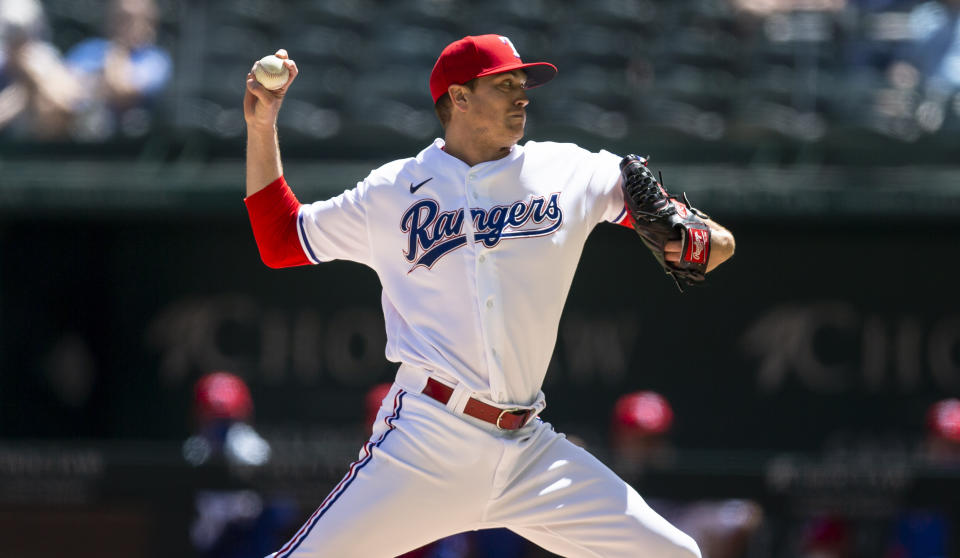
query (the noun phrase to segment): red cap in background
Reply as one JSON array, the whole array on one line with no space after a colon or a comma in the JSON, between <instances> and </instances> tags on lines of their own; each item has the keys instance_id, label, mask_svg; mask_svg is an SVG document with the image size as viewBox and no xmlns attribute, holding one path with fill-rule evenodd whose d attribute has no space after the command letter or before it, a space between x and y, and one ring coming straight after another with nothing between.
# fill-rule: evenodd
<instances>
[{"instance_id":1,"label":"red cap in background","mask_svg":"<svg viewBox=\"0 0 960 558\"><path fill-rule=\"evenodd\" d=\"M201 377L194 386L194 401L197 418L202 422L214 419L248 420L252 416L253 408L252 398L249 389L243 380L230 372L216 371Z\"/></svg>"},{"instance_id":2,"label":"red cap in background","mask_svg":"<svg viewBox=\"0 0 960 558\"><path fill-rule=\"evenodd\" d=\"M630 430L648 434L660 434L669 430L672 425L674 414L668 401L658 393L651 391L638 391L621 396L615 403L613 414L614 428L620 430Z\"/></svg>"},{"instance_id":3,"label":"red cap in background","mask_svg":"<svg viewBox=\"0 0 960 558\"><path fill-rule=\"evenodd\" d=\"M955 442L960 442L960 399L944 399L933 404L929 409L927 413L927 425L930 431L936 435L948 440Z\"/></svg>"}]
</instances>

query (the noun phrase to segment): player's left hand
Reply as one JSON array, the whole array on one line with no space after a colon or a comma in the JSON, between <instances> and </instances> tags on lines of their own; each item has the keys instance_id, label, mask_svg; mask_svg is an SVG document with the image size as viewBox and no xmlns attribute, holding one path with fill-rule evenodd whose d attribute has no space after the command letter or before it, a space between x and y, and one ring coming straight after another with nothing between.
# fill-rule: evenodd
<instances>
[{"instance_id":1,"label":"player's left hand","mask_svg":"<svg viewBox=\"0 0 960 558\"><path fill-rule=\"evenodd\" d=\"M711 248L706 271L709 272L728 259L733 255L735 245L733 235L727 230L712 220L705 220L712 232L711 239ZM670 240L665 243L664 260L672 264L676 264L680 262L682 249L682 244L680 240Z\"/></svg>"}]
</instances>

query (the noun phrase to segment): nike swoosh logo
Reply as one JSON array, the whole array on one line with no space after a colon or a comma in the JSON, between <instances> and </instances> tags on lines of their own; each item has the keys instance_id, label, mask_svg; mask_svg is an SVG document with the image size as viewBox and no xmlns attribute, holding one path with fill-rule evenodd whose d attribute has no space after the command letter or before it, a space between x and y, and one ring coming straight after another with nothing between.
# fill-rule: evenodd
<instances>
[{"instance_id":1,"label":"nike swoosh logo","mask_svg":"<svg viewBox=\"0 0 960 558\"><path fill-rule=\"evenodd\" d=\"M414 193L422 186L431 180L432 180L433 176L415 185L411 182L410 189L410 193Z\"/></svg>"}]
</instances>

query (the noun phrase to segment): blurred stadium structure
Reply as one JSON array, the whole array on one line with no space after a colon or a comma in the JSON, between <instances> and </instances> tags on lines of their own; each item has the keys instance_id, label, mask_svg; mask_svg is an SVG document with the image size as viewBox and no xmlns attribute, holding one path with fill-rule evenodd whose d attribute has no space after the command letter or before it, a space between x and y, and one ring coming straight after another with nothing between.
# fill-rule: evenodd
<instances>
[{"instance_id":1,"label":"blurred stadium structure","mask_svg":"<svg viewBox=\"0 0 960 558\"><path fill-rule=\"evenodd\" d=\"M779 211L818 212L824 204L845 200L863 212L862 194L892 213L911 203L906 180L926 184L930 196L917 211L955 211L954 172L931 168L929 176L888 172L886 167L905 165L951 165L960 128L955 3L886 1L637 0L494 2L477 3L446 0L280 2L269 0L183 2L159 1L157 42L175 58L174 74L154 111L134 113L108 137L82 127L99 125L97 120L77 123L71 140L38 143L0 133L6 161L6 183L0 204L15 207L29 190L31 205L67 203L160 205L204 187L202 194L237 183L240 168L230 162L242 153L243 124L240 107L242 77L260 54L286 46L304 70L281 116L286 157L325 161L376 161L413 152L440 132L424 85L437 52L452 39L492 29L512 37L521 52L555 61L562 73L550 89L532 93L528 138L560 138L617 151L647 150L663 165L697 163L695 169L670 171L669 178L707 191L697 202L723 203L731 186L747 194L728 204L731 209L763 213L775 202ZM83 38L101 33L106 0L50 0L45 3L53 44L65 53ZM358 167L306 167L310 184L325 194L356 181ZM134 194L117 200L103 183L117 168L96 164L119 162ZM74 184L71 197L47 192L44 183ZM761 168L760 173L725 173L731 163ZM812 189L800 205L781 193ZM51 153L64 161L54 169L43 163ZM856 165L856 171L843 167L822 171L823 166Z\"/></svg>"},{"instance_id":2,"label":"blurred stadium structure","mask_svg":"<svg viewBox=\"0 0 960 558\"><path fill-rule=\"evenodd\" d=\"M302 71L285 104L279 125L287 175L302 201L338 194L384 161L414 154L441 131L429 102L427 76L442 46L467 34L495 32L509 36L525 58L551 60L561 71L548 87L530 92L528 139L573 141L587 148L650 154L670 190L682 190L737 234L738 254L704 289L678 296L628 232L599 227L590 241L569 299L549 377L547 418L605 458L610 411L619 395L646 388L666 394L675 412L669 449L644 467L618 463L645 496L678 501L749 499L763 506L763 521L744 556L960 557L956 502L960 493L960 447L954 422L935 421L960 393L960 293L956 288L960 232L960 2L892 0L354 0L156 0L156 46L171 56L172 70L159 94L109 115L78 101L62 134L31 133L24 120L3 127L5 113L21 96L10 41L27 29L42 39L44 56L63 59L86 38L102 36L111 0L0 0L0 127L0 540L2 556L137 556L202 555L188 535L250 541L287 536L255 526L295 524L336 482L364 439L364 394L394 370L382 357L383 333L376 277L358 266L334 263L315 269L270 272L260 266L243 209L243 78L254 60L283 46ZM186 463L181 449L190 432L192 384L212 370L231 370L246 380L257 403L258 431L272 447L270 462L260 467ZM618 281L630 278L650 296L628 301L611 284L611 261ZM43 7L43 20L36 30L7 16L29 14L30 5Z\"/></svg>"}]
</instances>

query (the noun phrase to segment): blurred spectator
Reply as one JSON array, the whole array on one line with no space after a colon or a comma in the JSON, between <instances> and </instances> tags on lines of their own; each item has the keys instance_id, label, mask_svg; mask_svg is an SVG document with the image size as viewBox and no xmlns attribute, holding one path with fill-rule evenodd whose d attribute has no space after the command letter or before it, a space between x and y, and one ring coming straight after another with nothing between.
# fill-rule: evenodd
<instances>
[{"instance_id":1,"label":"blurred spectator","mask_svg":"<svg viewBox=\"0 0 960 558\"><path fill-rule=\"evenodd\" d=\"M668 400L661 394L651 391L638 391L623 395L615 403L612 414L611 441L615 466L621 474L638 474L648 465L668 466L674 457L674 452L668 436L674 421L674 411ZM696 540L704 557L712 558L735 558L745 556L752 538L762 524L763 512L759 504L749 500L732 499L720 501L677 502L661 500L651 501L651 505L668 520Z\"/></svg>"},{"instance_id":2,"label":"blurred spectator","mask_svg":"<svg viewBox=\"0 0 960 558\"><path fill-rule=\"evenodd\" d=\"M912 66L929 79L954 89L960 84L960 33L958 33L958 24L960 17L960 0L923 1L908 14L912 41L900 54L901 61Z\"/></svg>"},{"instance_id":3,"label":"blurred spectator","mask_svg":"<svg viewBox=\"0 0 960 558\"><path fill-rule=\"evenodd\" d=\"M757 14L768 14L780 12L803 11L842 11L846 5L846 0L731 0L731 3L738 9Z\"/></svg>"},{"instance_id":4,"label":"blurred spectator","mask_svg":"<svg viewBox=\"0 0 960 558\"><path fill-rule=\"evenodd\" d=\"M65 61L83 80L85 87L94 94L94 99L86 111L77 132L77 139L92 141L107 139L119 132L128 137L142 136L150 130L153 108L172 75L172 59L164 49L156 45L158 12L154 0L111 0L106 26L106 37L86 39L69 50Z\"/></svg>"},{"instance_id":5,"label":"blurred spectator","mask_svg":"<svg viewBox=\"0 0 960 558\"><path fill-rule=\"evenodd\" d=\"M891 54L892 61L886 66L886 79L888 87L878 90L875 104L877 113L893 123L894 134L909 140L917 139L923 134L938 133L951 118L951 112L960 115L960 106L955 95L960 87L960 0L926 1L915 6L907 15L904 36L908 39Z\"/></svg>"},{"instance_id":6,"label":"blurred spectator","mask_svg":"<svg viewBox=\"0 0 960 558\"><path fill-rule=\"evenodd\" d=\"M15 139L62 139L67 137L75 115L84 98L80 83L63 62L59 53L49 40L49 29L43 9L38 0L0 0L0 132Z\"/></svg>"}]
</instances>

